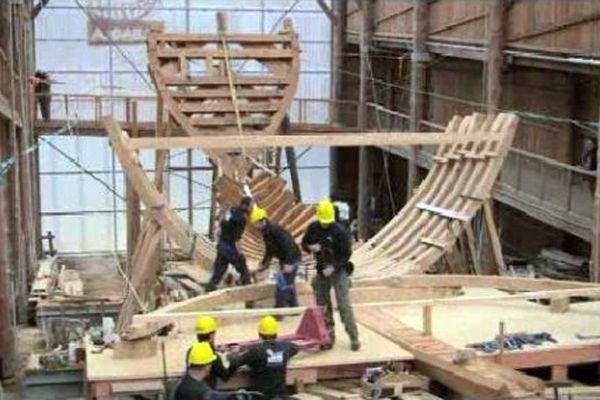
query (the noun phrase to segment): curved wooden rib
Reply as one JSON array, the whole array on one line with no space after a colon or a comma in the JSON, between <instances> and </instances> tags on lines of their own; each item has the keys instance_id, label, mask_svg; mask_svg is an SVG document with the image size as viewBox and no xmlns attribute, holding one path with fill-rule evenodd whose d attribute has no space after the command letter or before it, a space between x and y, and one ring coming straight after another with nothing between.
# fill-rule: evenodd
<instances>
[{"instance_id":1,"label":"curved wooden rib","mask_svg":"<svg viewBox=\"0 0 600 400\"><path fill-rule=\"evenodd\" d=\"M314 220L314 206L298 203L290 190L285 187L286 183L281 177L262 174L250 181L249 186L257 205L267 210L270 220L283 226L291 232L297 243L300 243L304 231L310 222ZM219 202L224 209L239 203L243 194L241 185L227 176L221 176L215 186ZM262 236L255 227L249 224L241 242L242 250L252 264L262 259L264 248Z\"/></svg>"},{"instance_id":2,"label":"curved wooden rib","mask_svg":"<svg viewBox=\"0 0 600 400\"><path fill-rule=\"evenodd\" d=\"M464 118L455 117L448 125L447 133L454 132L461 134L480 134L480 140L443 145L439 147L434 159L434 165L416 193L399 213L377 234L355 252L353 259L356 266L356 278L364 278L421 272L431 272L435 263L454 247L457 239L482 207L484 201L490 198L493 185L500 171L518 124L518 118L511 114L501 114L496 117L474 114ZM486 138L486 134L495 133L493 140Z\"/></svg>"}]
</instances>

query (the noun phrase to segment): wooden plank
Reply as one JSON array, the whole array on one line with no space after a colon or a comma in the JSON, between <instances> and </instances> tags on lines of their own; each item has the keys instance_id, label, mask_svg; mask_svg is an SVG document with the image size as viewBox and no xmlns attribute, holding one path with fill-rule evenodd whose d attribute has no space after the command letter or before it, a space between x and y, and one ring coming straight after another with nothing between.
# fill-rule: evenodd
<instances>
[{"instance_id":1,"label":"wooden plank","mask_svg":"<svg viewBox=\"0 0 600 400\"><path fill-rule=\"evenodd\" d=\"M451 210L440 207L435 206L421 202L417 204L417 209L428 211L446 218L454 219L459 220L464 222L468 222L472 219L470 217L461 213L456 212L455 210Z\"/></svg>"},{"instance_id":2,"label":"wooden plank","mask_svg":"<svg viewBox=\"0 0 600 400\"><path fill-rule=\"evenodd\" d=\"M176 99L185 98L187 99L224 98L230 99L231 95L230 91L226 89L198 89L182 92L184 91L177 91L169 92L169 95ZM280 90L254 89L238 89L236 92L238 98L279 98L283 96L283 92Z\"/></svg>"},{"instance_id":3,"label":"wooden plank","mask_svg":"<svg viewBox=\"0 0 600 400\"><path fill-rule=\"evenodd\" d=\"M183 42L192 44L201 43L208 43L213 42L217 43L222 41L222 36L218 34L200 33L202 34L192 33L158 33L155 38L158 42ZM242 43L257 44L282 43L291 42L292 38L288 35L278 34L252 34L230 33L225 34L226 40L230 43Z\"/></svg>"},{"instance_id":4,"label":"wooden plank","mask_svg":"<svg viewBox=\"0 0 600 400\"><path fill-rule=\"evenodd\" d=\"M211 127L224 127L237 126L237 121L234 114L229 116L221 117L211 117L207 118L197 117L199 118L192 117L189 121L193 126L206 128ZM241 117L242 125L246 127L251 126L261 126L268 125L271 121L266 117ZM244 133L247 138L256 137L251 135L252 132L247 132L245 129ZM236 146L230 146L226 148L236 148ZM215 138L216 134L211 137ZM208 138L212 136L204 136Z\"/></svg>"},{"instance_id":5,"label":"wooden plank","mask_svg":"<svg viewBox=\"0 0 600 400\"><path fill-rule=\"evenodd\" d=\"M209 57L213 59L225 59L226 55L224 50L204 49L191 48L173 49L164 48L166 49L158 49L157 56L160 59L170 59L168 58L178 59L182 57L189 59L196 59L207 58ZM233 49L229 50L228 58L233 59L255 59L259 60L266 59L284 59L294 57L294 52L290 50L261 48L255 49Z\"/></svg>"},{"instance_id":6,"label":"wooden plank","mask_svg":"<svg viewBox=\"0 0 600 400\"><path fill-rule=\"evenodd\" d=\"M411 352L417 359L417 367L430 377L460 393L480 399L487 399L508 398L509 394L507 386L504 382L476 375L459 365L455 365L438 356L434 356L416 348L400 332L406 330L406 326L382 312L373 310L368 312L359 311L356 313L357 321L396 343Z\"/></svg>"},{"instance_id":7,"label":"wooden plank","mask_svg":"<svg viewBox=\"0 0 600 400\"><path fill-rule=\"evenodd\" d=\"M306 392L310 394L318 396L326 400L357 400L362 398L362 396L358 394L350 393L338 390L331 388L318 384L308 385L306 388Z\"/></svg>"},{"instance_id":8,"label":"wooden plank","mask_svg":"<svg viewBox=\"0 0 600 400\"><path fill-rule=\"evenodd\" d=\"M180 110L185 113L208 113L229 112L233 112L235 111L232 103L223 101L216 103L188 102L180 105ZM278 110L278 104L270 102L257 102L253 103L239 103L238 108L240 112L253 112L255 113L274 112Z\"/></svg>"},{"instance_id":9,"label":"wooden plank","mask_svg":"<svg viewBox=\"0 0 600 400\"><path fill-rule=\"evenodd\" d=\"M483 288L493 288L510 291L543 291L584 288L600 288L600 285L582 282L568 281L562 281L544 278L529 278L502 276L482 276L449 274L438 274L434 275L406 275L372 279L362 279L354 282L354 287L359 287L371 285L378 285L394 287L437 287L441 286L460 287Z\"/></svg>"},{"instance_id":10,"label":"wooden plank","mask_svg":"<svg viewBox=\"0 0 600 400\"><path fill-rule=\"evenodd\" d=\"M172 76L164 79L164 84L167 86L220 86L229 84L226 76L212 76L185 78ZM268 86L275 85L285 85L289 83L289 79L284 77L266 76L233 76L233 82L236 86L241 85L264 85Z\"/></svg>"},{"instance_id":11,"label":"wooden plank","mask_svg":"<svg viewBox=\"0 0 600 400\"><path fill-rule=\"evenodd\" d=\"M374 302L355 304L353 306L355 310L367 309L373 312L382 307L393 306L397 307L404 306L416 306L452 305L454 306L500 302L549 299L567 297L587 297L600 298L600 288L571 289L533 292L512 295L490 296L475 296L432 299L424 299ZM136 315L133 319L135 323L174 321L197 318L200 314L207 314L221 318L254 317L268 315L296 315L305 311L307 307L281 308L273 308L230 310L217 311L213 310L186 312L175 312L168 306L148 314ZM260 297L252 293L252 287L246 287L246 292L234 294L236 302L253 300ZM232 304L229 301L225 302L221 298L217 305ZM194 300L191 307L198 308L198 300ZM262 284L261 290L268 290L266 284ZM218 292L213 295L218 296ZM272 292L268 295L272 297Z\"/></svg>"},{"instance_id":12,"label":"wooden plank","mask_svg":"<svg viewBox=\"0 0 600 400\"><path fill-rule=\"evenodd\" d=\"M214 149L243 148L253 148L297 146L349 147L373 145L378 146L401 146L424 145L435 145L482 140L481 135L452 135L432 133L427 134L406 132L357 133L349 132L332 135L314 134L308 134L288 136L275 135L239 136L224 135L216 137L205 136L201 137L174 137L162 139L148 138L141 138L131 139L127 141L129 147L134 150L144 148L164 149L187 148Z\"/></svg>"},{"instance_id":13,"label":"wooden plank","mask_svg":"<svg viewBox=\"0 0 600 400\"><path fill-rule=\"evenodd\" d=\"M356 314L359 323L368 327L409 351L416 357L415 365L427 375L462 394L480 399L488 399L511 398L515 395L535 395L543 393L543 383L539 380L528 377L509 368L499 366L491 362L482 359L468 360L461 364L452 363L454 348L434 338L430 338L432 342L448 348L451 352L434 354L428 353L426 349L417 347L414 340L419 336L405 336L403 332L414 331L387 313L381 310L359 310Z\"/></svg>"}]
</instances>

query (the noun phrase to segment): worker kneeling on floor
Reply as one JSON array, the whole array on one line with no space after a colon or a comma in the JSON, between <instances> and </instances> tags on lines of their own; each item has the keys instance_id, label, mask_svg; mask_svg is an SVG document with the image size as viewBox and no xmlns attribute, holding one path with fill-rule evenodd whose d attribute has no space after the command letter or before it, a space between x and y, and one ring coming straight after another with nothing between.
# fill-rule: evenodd
<instances>
[{"instance_id":1,"label":"worker kneeling on floor","mask_svg":"<svg viewBox=\"0 0 600 400\"><path fill-rule=\"evenodd\" d=\"M336 221L334 206L330 200L323 200L318 205L316 211L317 220L309 225L302 240L302 248L315 256L317 273L312 282L313 289L317 305L325 307L327 325L329 329L332 341L330 345L323 346L323 350L333 347L335 339L335 331L332 305L330 292L333 286L341 319L350 338L352 351L358 351L360 347L357 326L349 297L350 277L353 271L353 266L350 260L352 252L350 231Z\"/></svg>"},{"instance_id":2,"label":"worker kneeling on floor","mask_svg":"<svg viewBox=\"0 0 600 400\"><path fill-rule=\"evenodd\" d=\"M300 250L291 234L279 225L273 223L269 220L267 211L258 207L254 207L250 216L250 221L262 232L265 248L265 253L260 265L259 271L263 271L268 269L272 258L277 258L280 265L280 269L275 275L276 288L275 307L294 307L298 306L297 295L295 285L295 280L301 261L301 255Z\"/></svg>"},{"instance_id":3,"label":"worker kneeling on floor","mask_svg":"<svg viewBox=\"0 0 600 400\"><path fill-rule=\"evenodd\" d=\"M297 354L299 350L298 346L293 343L277 340L277 336L279 332L279 326L277 320L271 316L266 316L260 322L258 328L259 337L262 339L261 343L254 345L244 352L238 355L233 354L229 356L230 360L230 370L232 374L241 366L247 365L250 369L251 390L262 393L267 400L274 399L287 399L286 384L286 375L287 365L290 359Z\"/></svg>"},{"instance_id":4,"label":"worker kneeling on floor","mask_svg":"<svg viewBox=\"0 0 600 400\"><path fill-rule=\"evenodd\" d=\"M196 335L198 343L208 343L215 354L215 359L212 364L210 372L205 379L205 381L211 389L215 389L217 385L217 379L221 379L223 381L227 381L231 375L228 368L225 367L220 355L215 351L215 339L217 328L217 321L212 316L202 316L197 319L195 327ZM186 369L190 367L188 360L193 346L188 349L186 356Z\"/></svg>"}]
</instances>

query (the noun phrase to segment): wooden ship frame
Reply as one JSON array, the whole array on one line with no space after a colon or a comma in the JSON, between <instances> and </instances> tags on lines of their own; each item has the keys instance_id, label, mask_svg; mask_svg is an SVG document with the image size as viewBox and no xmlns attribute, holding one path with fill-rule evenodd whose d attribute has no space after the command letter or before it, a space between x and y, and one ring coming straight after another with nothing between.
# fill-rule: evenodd
<instances>
[{"instance_id":1,"label":"wooden ship frame","mask_svg":"<svg viewBox=\"0 0 600 400\"><path fill-rule=\"evenodd\" d=\"M461 359L461 347L437 338L432 311L449 307L474 307L483 304L533 306L530 301L549 301L551 310L563 307L556 320L564 317L570 298L599 298L600 286L584 283L480 275L505 272L490 200L491 192L516 131L519 119L513 114L455 116L443 133L397 132L278 135L297 86L299 47L291 24L276 35L233 34L226 31L224 17L220 14L218 34L172 34L153 31L148 42L150 69L159 97L157 138L132 138L112 117L103 120L113 147L130 182L146 207L143 232L133 255L132 285L121 312L119 328L130 340L124 340L125 358L117 350L88 355L87 378L88 393L94 398L110 397L125 385L141 385L182 375L184 350L193 338L193 322L200 314L215 314L223 324L224 336L252 332L237 326L267 314L289 315L288 330L311 300L310 287L302 281L297 285L303 307L287 309L236 309L241 303L265 301L273 296L274 285L266 282L222 290L140 314L139 296L159 272L151 259L163 231L191 258L198 269L209 273L216 251L213 242L195 231L173 211L163 190L162 173L169 148L201 149L218 168L221 176L214 186L216 198L223 208L238 202L247 186L259 206L267 209L272 220L286 227L298 241L307 225L313 220L314 205L298 203L283 179L261 165L266 151L276 146L379 146L420 145L437 146L433 168L403 209L369 241L358 245L352 259L356 268L351 294L361 331L374 351L353 356L348 350L337 349L322 358L310 356L290 365L289 383L301 388L318 380L360 376L365 367L386 361L412 364L435 379L458 392L481 399L530 398L543 392L543 382L512 369L549 366L556 377L565 377L566 365L590 359L589 348L572 354L567 363L564 358L568 351L557 345L529 351L537 362L527 363L518 353L489 356L477 354ZM483 218L495 265L493 270L479 263L472 220ZM251 266L256 266L263 248L258 232L251 228L243 235L242 246ZM157 171L153 181L146 176L136 151L155 148ZM418 327L400 321L393 312L402 307L415 307L421 318ZM448 270L450 256L458 248L473 270ZM261 65L263 73L250 77L240 73L245 61ZM158 339L151 335L169 323L175 327L175 338ZM460 295L464 289L494 289L493 296ZM162 350L143 355L139 349L149 343ZM462 273L459 275L425 275L442 272ZM175 124L184 135L173 136ZM144 367L131 368L145 358Z\"/></svg>"}]
</instances>

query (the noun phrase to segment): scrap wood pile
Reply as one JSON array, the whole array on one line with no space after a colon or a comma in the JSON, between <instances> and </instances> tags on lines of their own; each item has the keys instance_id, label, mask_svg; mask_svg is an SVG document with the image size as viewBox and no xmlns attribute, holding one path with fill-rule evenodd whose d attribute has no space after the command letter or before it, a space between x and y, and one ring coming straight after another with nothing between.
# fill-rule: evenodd
<instances>
[{"instance_id":1,"label":"scrap wood pile","mask_svg":"<svg viewBox=\"0 0 600 400\"><path fill-rule=\"evenodd\" d=\"M533 260L534 270L537 276L547 277L553 279L568 280L589 281L589 259L572 255L557 249L542 249L539 255Z\"/></svg>"}]
</instances>

